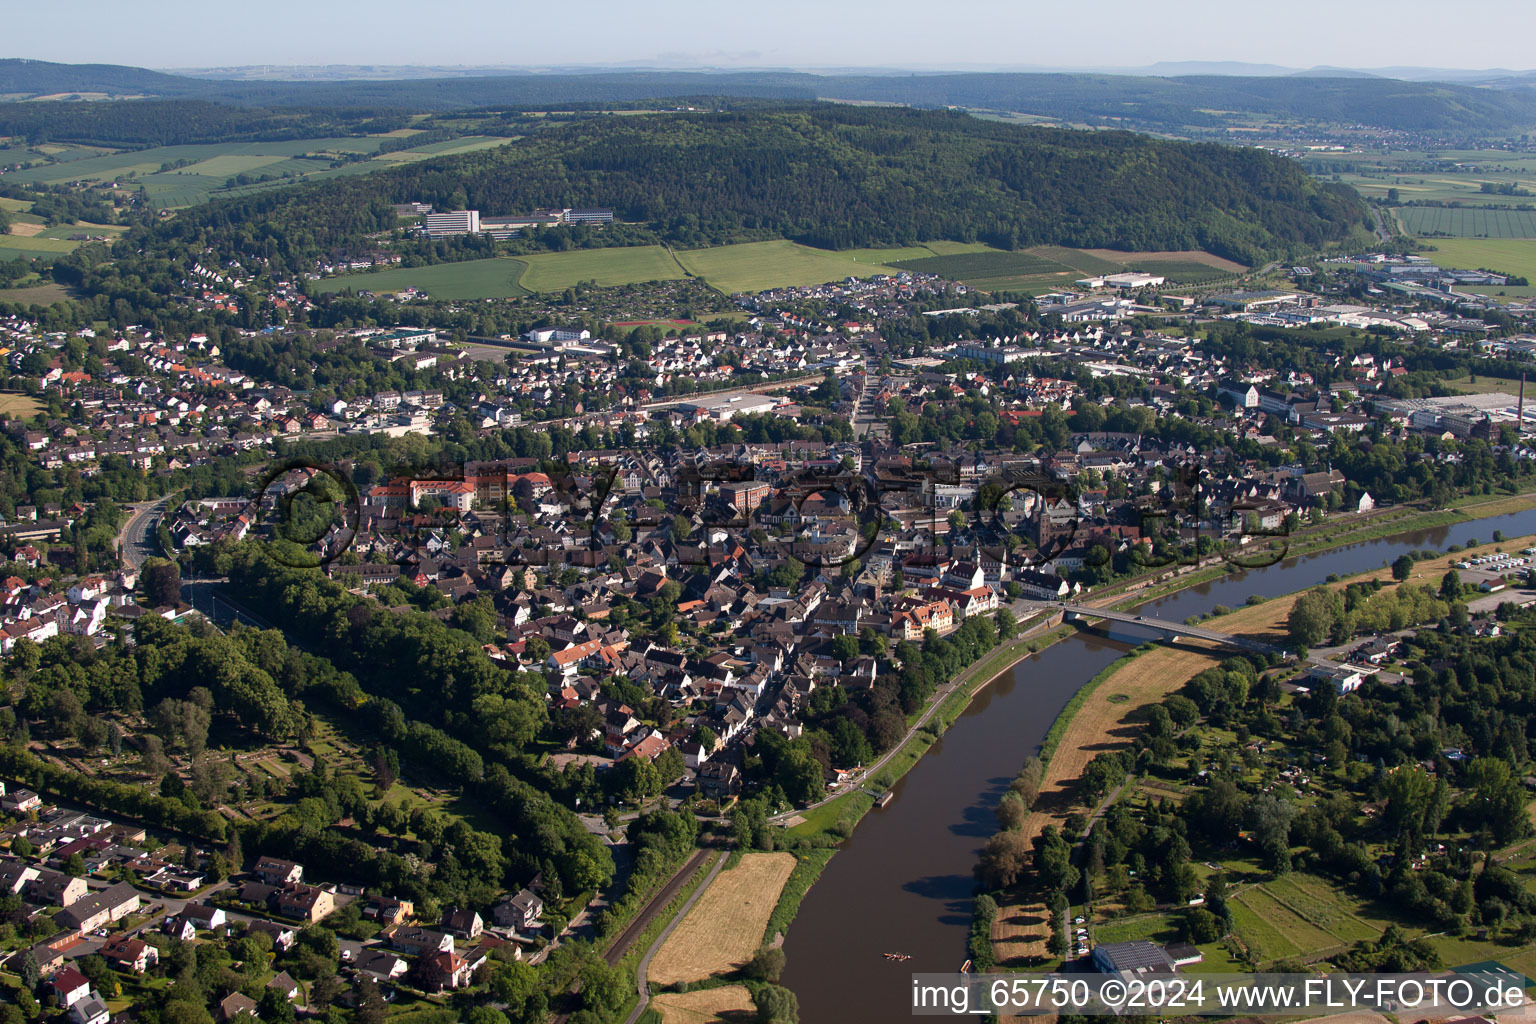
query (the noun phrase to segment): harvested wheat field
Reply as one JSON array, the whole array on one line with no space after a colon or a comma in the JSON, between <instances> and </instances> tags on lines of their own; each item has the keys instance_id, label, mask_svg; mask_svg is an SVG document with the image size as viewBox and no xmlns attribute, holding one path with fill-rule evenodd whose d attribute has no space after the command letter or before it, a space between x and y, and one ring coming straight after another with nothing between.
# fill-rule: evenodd
<instances>
[{"instance_id":1,"label":"harvested wheat field","mask_svg":"<svg viewBox=\"0 0 1536 1024\"><path fill-rule=\"evenodd\" d=\"M651 985L664 986L681 981L694 981L733 969L749 960L762 944L768 921L778 902L783 887L797 861L792 853L746 853L735 867L721 872L654 957L646 974Z\"/></svg>"},{"instance_id":2,"label":"harvested wheat field","mask_svg":"<svg viewBox=\"0 0 1536 1024\"><path fill-rule=\"evenodd\" d=\"M663 1024L729 1024L755 1019L755 1005L748 990L739 984L685 993L666 993L653 997L650 1004L660 1012Z\"/></svg>"},{"instance_id":3,"label":"harvested wheat field","mask_svg":"<svg viewBox=\"0 0 1536 1024\"><path fill-rule=\"evenodd\" d=\"M1160 646L1133 659L1122 661L1114 673L1104 679L1074 715L1045 769L1036 811L1026 818L1022 831L1031 839L1050 823L1060 827L1071 810L1070 791L1093 755L1129 744L1139 730L1140 709L1172 693L1199 672L1232 655L1213 646L1206 652L1184 644L1179 647ZM1024 963L1048 957L1045 947L1047 912L1039 903L1001 906L993 930L995 952L1000 963ZM1297 595L1285 595L1202 623L1211 628L1279 642L1285 638L1286 620ZM1496 547L1513 552L1534 542L1532 538L1507 538L1501 542L1417 563L1408 582L1415 585L1436 584L1451 563L1476 553L1491 553ZM1391 582L1390 570L1382 568L1334 583L1339 588L1351 581L1378 578Z\"/></svg>"}]
</instances>

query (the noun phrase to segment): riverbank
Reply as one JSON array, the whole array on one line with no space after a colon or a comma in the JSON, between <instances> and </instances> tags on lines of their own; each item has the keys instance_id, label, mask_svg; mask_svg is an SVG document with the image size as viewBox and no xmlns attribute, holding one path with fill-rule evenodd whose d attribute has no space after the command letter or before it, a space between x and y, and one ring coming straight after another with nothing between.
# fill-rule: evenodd
<instances>
[{"instance_id":1,"label":"riverbank","mask_svg":"<svg viewBox=\"0 0 1536 1024\"><path fill-rule=\"evenodd\" d=\"M786 827L787 835L804 840L828 834L844 839L874 806L878 796L909 771L988 683L1030 656L1078 631L1038 617L1020 623L1021 637L1000 645L956 676L949 693L936 696L928 709L911 719L907 736L841 795L826 798L802 810L775 815L769 821ZM1314 555L1329 549L1405 533L1448 526L1531 507L1536 501L1536 490L1513 494L1467 497L1445 510L1424 510L1409 506L1386 509L1342 524L1307 527L1298 532L1295 545L1288 548L1286 558ZM1223 559L1210 564L1158 582L1136 579L1110 585L1097 591L1088 603L1121 611L1232 575L1237 569ZM1087 694L1080 694L1067 709L1073 713ZM1244 557L1255 558L1260 552L1251 549ZM937 734L925 727L938 724Z\"/></svg>"},{"instance_id":2,"label":"riverbank","mask_svg":"<svg viewBox=\"0 0 1536 1024\"><path fill-rule=\"evenodd\" d=\"M1046 761L1039 797L1021 829L1030 841L1048 825L1062 826L1068 814L1081 810L1075 799L1076 784L1092 755L1129 745L1138 732L1143 709L1173 693L1200 672L1221 662L1230 652L1191 646L1154 647L1131 659L1122 658L1083 687L1053 723L1043 753ZM998 964L1019 966L1051 959L1045 948L1047 911L1042 904L1022 900L1001 904L991 932ZM1297 598L1309 587L1216 617L1204 624L1224 631L1278 643L1286 640L1286 620ZM1452 564L1472 553L1492 552L1496 547L1509 551L1531 544L1536 537L1508 538L1415 564L1411 582L1436 581ZM1326 584L1340 589L1350 582L1377 579L1392 581L1389 568L1374 568Z\"/></svg>"},{"instance_id":3,"label":"riverbank","mask_svg":"<svg viewBox=\"0 0 1536 1024\"><path fill-rule=\"evenodd\" d=\"M1536 502L1536 488L1505 494L1468 496L1457 500L1445 509L1427 509L1411 505L1388 507L1340 521L1334 520L1301 528L1283 541L1283 549L1254 546L1231 555L1237 561L1251 564L1265 557L1291 558L1311 556L1331 549L1421 530L1447 527L1531 508ZM1134 577L1099 588L1087 603L1122 611L1243 570L1218 556L1208 557L1202 565L1184 567L1179 573L1160 577Z\"/></svg>"}]
</instances>

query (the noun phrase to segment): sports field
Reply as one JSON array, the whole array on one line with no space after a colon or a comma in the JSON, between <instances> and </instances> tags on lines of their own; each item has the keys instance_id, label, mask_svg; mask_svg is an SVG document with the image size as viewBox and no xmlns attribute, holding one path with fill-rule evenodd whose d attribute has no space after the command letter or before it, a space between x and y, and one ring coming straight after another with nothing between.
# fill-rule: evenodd
<instances>
[{"instance_id":1,"label":"sports field","mask_svg":"<svg viewBox=\"0 0 1536 1024\"><path fill-rule=\"evenodd\" d=\"M1522 239L1536 239L1536 211L1464 208L1403 207L1393 210L1405 233L1417 236L1448 236L1456 238Z\"/></svg>"},{"instance_id":2,"label":"sports field","mask_svg":"<svg viewBox=\"0 0 1536 1024\"><path fill-rule=\"evenodd\" d=\"M1453 268L1474 269L1484 268L1525 277L1529 280L1536 279L1536 239L1435 239L1431 242L1438 250L1425 254L1440 265Z\"/></svg>"},{"instance_id":3,"label":"sports field","mask_svg":"<svg viewBox=\"0 0 1536 1024\"><path fill-rule=\"evenodd\" d=\"M517 258L527 267L518 283L528 292L559 291L584 281L594 281L600 286L612 286L656 280L679 280L687 276L663 246L637 246L534 254Z\"/></svg>"},{"instance_id":4,"label":"sports field","mask_svg":"<svg viewBox=\"0 0 1536 1024\"><path fill-rule=\"evenodd\" d=\"M400 268L328 278L315 283L321 292L337 292L349 289L377 292L396 292L413 286L437 299L454 300L518 297L528 293L517 283L525 268L523 261L507 258L493 258L415 268Z\"/></svg>"},{"instance_id":5,"label":"sports field","mask_svg":"<svg viewBox=\"0 0 1536 1024\"><path fill-rule=\"evenodd\" d=\"M648 981L657 986L702 979L717 973L732 970L749 960L762 943L767 925L784 885L797 861L793 853L746 853L736 866L719 874L659 950L648 968Z\"/></svg>"}]
</instances>

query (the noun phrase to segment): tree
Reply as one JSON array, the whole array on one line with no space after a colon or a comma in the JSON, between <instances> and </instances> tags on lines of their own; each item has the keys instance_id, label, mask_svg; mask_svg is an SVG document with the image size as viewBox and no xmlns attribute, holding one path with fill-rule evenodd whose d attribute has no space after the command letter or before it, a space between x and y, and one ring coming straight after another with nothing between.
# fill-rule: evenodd
<instances>
[{"instance_id":1,"label":"tree","mask_svg":"<svg viewBox=\"0 0 1536 1024\"><path fill-rule=\"evenodd\" d=\"M775 983L779 981L785 965L786 957L784 951L780 948L769 946L763 946L756 952L743 970L746 976L755 980Z\"/></svg>"},{"instance_id":2,"label":"tree","mask_svg":"<svg viewBox=\"0 0 1536 1024\"><path fill-rule=\"evenodd\" d=\"M84 877L86 873L86 866L83 857L79 851L74 851L67 857L63 867L64 873L76 878Z\"/></svg>"},{"instance_id":3,"label":"tree","mask_svg":"<svg viewBox=\"0 0 1536 1024\"><path fill-rule=\"evenodd\" d=\"M1010 790L1003 795L996 808L995 813L1000 830L1015 830L1021 827L1028 813L1028 809L1018 793Z\"/></svg>"},{"instance_id":4,"label":"tree","mask_svg":"<svg viewBox=\"0 0 1536 1024\"><path fill-rule=\"evenodd\" d=\"M1047 951L1051 956L1065 957L1070 948L1066 933L1066 923L1063 915L1052 909L1048 925Z\"/></svg>"},{"instance_id":5,"label":"tree","mask_svg":"<svg viewBox=\"0 0 1536 1024\"><path fill-rule=\"evenodd\" d=\"M834 658L841 663L849 663L859 655L859 643L856 637L846 634L840 634L832 640L832 649Z\"/></svg>"},{"instance_id":6,"label":"tree","mask_svg":"<svg viewBox=\"0 0 1536 1024\"><path fill-rule=\"evenodd\" d=\"M1022 832L1011 830L996 833L985 843L976 871L987 889L1007 888L1015 884L1027 866L1030 847Z\"/></svg>"},{"instance_id":7,"label":"tree","mask_svg":"<svg viewBox=\"0 0 1536 1024\"><path fill-rule=\"evenodd\" d=\"M152 775L163 776L170 767L171 763L164 753L164 745L162 740L159 736L151 734L145 734L137 738L142 750L141 759L141 764L144 771Z\"/></svg>"},{"instance_id":8,"label":"tree","mask_svg":"<svg viewBox=\"0 0 1536 1024\"><path fill-rule=\"evenodd\" d=\"M1502 845L1525 833L1529 827L1524 812L1524 795L1520 782L1514 775L1508 762L1494 757L1480 757L1472 761L1467 770L1467 778L1472 790L1465 798L1465 812L1475 827L1487 827L1498 844Z\"/></svg>"},{"instance_id":9,"label":"tree","mask_svg":"<svg viewBox=\"0 0 1536 1024\"><path fill-rule=\"evenodd\" d=\"M1054 825L1047 825L1033 841L1033 867L1042 884L1049 890L1064 892L1072 888L1078 880L1079 872L1071 863L1071 846Z\"/></svg>"},{"instance_id":10,"label":"tree","mask_svg":"<svg viewBox=\"0 0 1536 1024\"><path fill-rule=\"evenodd\" d=\"M1324 588L1317 588L1299 596L1288 615L1287 624L1288 631L1293 641L1304 646L1313 647L1328 637L1332 632L1336 616L1334 608L1335 596Z\"/></svg>"},{"instance_id":11,"label":"tree","mask_svg":"<svg viewBox=\"0 0 1536 1024\"><path fill-rule=\"evenodd\" d=\"M147 598L153 607L174 606L179 603L181 587L180 569L178 564L165 559L151 558L144 563L141 577Z\"/></svg>"},{"instance_id":12,"label":"tree","mask_svg":"<svg viewBox=\"0 0 1536 1024\"><path fill-rule=\"evenodd\" d=\"M768 984L759 989L754 998L757 1012L756 1016L757 1024L798 1024L798 1001L793 992L776 984Z\"/></svg>"},{"instance_id":13,"label":"tree","mask_svg":"<svg viewBox=\"0 0 1536 1024\"><path fill-rule=\"evenodd\" d=\"M1405 553L1397 558L1392 564L1391 571L1395 580L1402 581L1408 579L1411 574L1414 562L1411 556Z\"/></svg>"},{"instance_id":14,"label":"tree","mask_svg":"<svg viewBox=\"0 0 1536 1024\"><path fill-rule=\"evenodd\" d=\"M1442 577L1439 590L1439 596L1449 603L1461 601L1464 595L1464 588L1458 573L1455 569L1449 569Z\"/></svg>"},{"instance_id":15,"label":"tree","mask_svg":"<svg viewBox=\"0 0 1536 1024\"><path fill-rule=\"evenodd\" d=\"M1406 832L1415 837L1420 834L1435 786L1423 768L1417 765L1399 767L1389 772L1382 787L1386 798L1385 820L1395 834Z\"/></svg>"},{"instance_id":16,"label":"tree","mask_svg":"<svg viewBox=\"0 0 1536 1024\"><path fill-rule=\"evenodd\" d=\"M384 1024L388 1013L388 1007L374 980L369 977L364 979L360 985L360 1000L353 1019L360 1024Z\"/></svg>"},{"instance_id":17,"label":"tree","mask_svg":"<svg viewBox=\"0 0 1536 1024\"><path fill-rule=\"evenodd\" d=\"M1011 791L1017 794L1025 809L1031 809L1038 796L1043 776L1043 764L1037 756L1031 756L1025 759L1024 764L1010 784Z\"/></svg>"},{"instance_id":18,"label":"tree","mask_svg":"<svg viewBox=\"0 0 1536 1024\"><path fill-rule=\"evenodd\" d=\"M24 988L28 993L35 992L40 982L40 969L35 956L30 949L24 951L18 963L17 972Z\"/></svg>"},{"instance_id":19,"label":"tree","mask_svg":"<svg viewBox=\"0 0 1536 1024\"><path fill-rule=\"evenodd\" d=\"M998 639L1003 640L1011 639L1017 632L1018 625L1016 618L1009 608L1001 608L995 613L994 618Z\"/></svg>"},{"instance_id":20,"label":"tree","mask_svg":"<svg viewBox=\"0 0 1536 1024\"><path fill-rule=\"evenodd\" d=\"M1184 914L1181 924L1181 928L1186 941L1196 945L1218 941L1225 932L1220 919L1204 907L1193 907Z\"/></svg>"}]
</instances>

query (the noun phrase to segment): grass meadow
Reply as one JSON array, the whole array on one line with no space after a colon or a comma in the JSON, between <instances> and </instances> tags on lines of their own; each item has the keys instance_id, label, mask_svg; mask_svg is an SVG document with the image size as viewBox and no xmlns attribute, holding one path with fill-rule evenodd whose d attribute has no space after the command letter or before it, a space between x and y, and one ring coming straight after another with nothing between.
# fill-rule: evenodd
<instances>
[{"instance_id":1,"label":"grass meadow","mask_svg":"<svg viewBox=\"0 0 1536 1024\"><path fill-rule=\"evenodd\" d=\"M655 245L541 253L517 258L526 267L518 283L527 292L559 291L584 281L594 281L600 286L612 286L658 280L678 280L687 276L664 247Z\"/></svg>"},{"instance_id":2,"label":"grass meadow","mask_svg":"<svg viewBox=\"0 0 1536 1024\"><path fill-rule=\"evenodd\" d=\"M436 298L448 300L519 297L528 293L517 283L527 267L521 260L506 258L492 258L414 268L400 268L328 278L316 283L320 291L337 292L349 289L379 292L395 292L412 286Z\"/></svg>"},{"instance_id":3,"label":"grass meadow","mask_svg":"<svg viewBox=\"0 0 1536 1024\"><path fill-rule=\"evenodd\" d=\"M1485 269L1536 279L1536 239L1465 239L1431 239L1437 251L1425 254L1442 266L1467 269Z\"/></svg>"},{"instance_id":4,"label":"grass meadow","mask_svg":"<svg viewBox=\"0 0 1536 1024\"><path fill-rule=\"evenodd\" d=\"M687 270L721 292L729 294L760 291L771 288L808 286L855 277L866 277L895 272L889 266L856 260L852 254L811 248L785 240L776 240L723 246L677 252L678 259Z\"/></svg>"}]
</instances>

